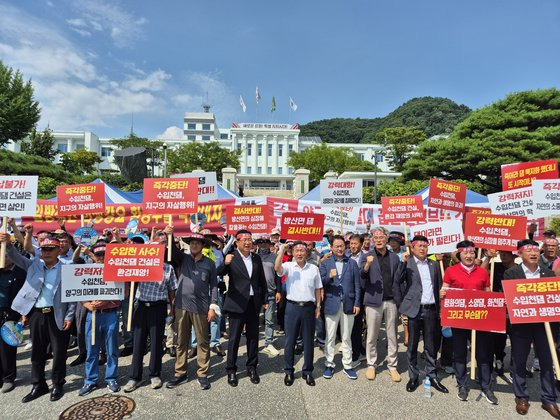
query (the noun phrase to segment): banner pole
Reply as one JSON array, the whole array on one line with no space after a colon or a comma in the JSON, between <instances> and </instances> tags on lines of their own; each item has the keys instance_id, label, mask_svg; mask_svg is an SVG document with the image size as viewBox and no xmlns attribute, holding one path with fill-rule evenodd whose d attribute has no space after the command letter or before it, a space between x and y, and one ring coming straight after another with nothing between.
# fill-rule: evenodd
<instances>
[{"instance_id":1,"label":"banner pole","mask_svg":"<svg viewBox=\"0 0 560 420\"><path fill-rule=\"evenodd\" d=\"M339 208L340 214L340 234L343 235L344 235L343 222L343 209L341 208Z\"/></svg>"},{"instance_id":2,"label":"banner pole","mask_svg":"<svg viewBox=\"0 0 560 420\"><path fill-rule=\"evenodd\" d=\"M5 257L7 244L3 241L0 246L0 268L5 268ZM2 221L2 230L1 228L2 233L7 233L7 222L8 218L7 216L3 216Z\"/></svg>"},{"instance_id":3,"label":"banner pole","mask_svg":"<svg viewBox=\"0 0 560 420\"><path fill-rule=\"evenodd\" d=\"M129 332L132 331L132 318L134 299L134 295L135 281L131 282L129 299L128 316L127 329Z\"/></svg>"},{"instance_id":4,"label":"banner pole","mask_svg":"<svg viewBox=\"0 0 560 420\"><path fill-rule=\"evenodd\" d=\"M96 331L96 310L93 310L92 313L92 324L91 341L91 345L93 346L95 345Z\"/></svg>"},{"instance_id":5,"label":"banner pole","mask_svg":"<svg viewBox=\"0 0 560 420\"><path fill-rule=\"evenodd\" d=\"M407 244L410 242L408 238L408 235L406 222L403 222L403 234L404 234L406 249L407 247L407 251L410 255L410 249L408 245L406 245Z\"/></svg>"},{"instance_id":6,"label":"banner pole","mask_svg":"<svg viewBox=\"0 0 560 420\"><path fill-rule=\"evenodd\" d=\"M495 267L495 262L493 257L492 256L490 263L490 291L493 291L494 273Z\"/></svg>"},{"instance_id":7,"label":"banner pole","mask_svg":"<svg viewBox=\"0 0 560 420\"><path fill-rule=\"evenodd\" d=\"M171 262L172 260L172 246L174 246L173 241L172 234L168 234L168 247L167 258L168 262ZM169 226L173 226L173 224L172 215L168 215L169 219L168 227Z\"/></svg>"},{"instance_id":8,"label":"banner pole","mask_svg":"<svg viewBox=\"0 0 560 420\"><path fill-rule=\"evenodd\" d=\"M470 374L471 380L475 380L476 378L476 330L471 330L471 363Z\"/></svg>"},{"instance_id":9,"label":"banner pole","mask_svg":"<svg viewBox=\"0 0 560 420\"><path fill-rule=\"evenodd\" d=\"M444 267L443 260L440 260L439 263L440 268L442 277L443 279L445 270Z\"/></svg>"},{"instance_id":10,"label":"banner pole","mask_svg":"<svg viewBox=\"0 0 560 420\"><path fill-rule=\"evenodd\" d=\"M82 215L84 214L80 215L81 225L81 227L84 227L84 215Z\"/></svg>"},{"instance_id":11,"label":"banner pole","mask_svg":"<svg viewBox=\"0 0 560 420\"><path fill-rule=\"evenodd\" d=\"M556 375L558 375L560 371L560 367L557 353L551 330L550 323L551 322L545 322L544 324L548 342L551 353L552 356L554 369L556 373Z\"/></svg>"}]
</instances>

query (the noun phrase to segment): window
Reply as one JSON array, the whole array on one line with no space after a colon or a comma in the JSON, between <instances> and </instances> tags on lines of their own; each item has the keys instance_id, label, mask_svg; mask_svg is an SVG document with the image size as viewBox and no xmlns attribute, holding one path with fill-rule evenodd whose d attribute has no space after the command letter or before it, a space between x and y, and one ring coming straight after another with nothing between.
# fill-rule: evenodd
<instances>
[{"instance_id":1,"label":"window","mask_svg":"<svg viewBox=\"0 0 560 420\"><path fill-rule=\"evenodd\" d=\"M363 160L365 159L365 157L363 153L360 153L359 156L360 160L364 161Z\"/></svg>"},{"instance_id":2,"label":"window","mask_svg":"<svg viewBox=\"0 0 560 420\"><path fill-rule=\"evenodd\" d=\"M192 140L192 141L196 140L196 136L194 135L188 135L187 138L188 140Z\"/></svg>"},{"instance_id":3,"label":"window","mask_svg":"<svg viewBox=\"0 0 560 420\"><path fill-rule=\"evenodd\" d=\"M61 143L57 145L57 150L61 153L66 153L67 151L67 144L66 144Z\"/></svg>"},{"instance_id":4,"label":"window","mask_svg":"<svg viewBox=\"0 0 560 420\"><path fill-rule=\"evenodd\" d=\"M257 174L262 174L262 167L258 166L260 167L257 167Z\"/></svg>"},{"instance_id":5,"label":"window","mask_svg":"<svg viewBox=\"0 0 560 420\"><path fill-rule=\"evenodd\" d=\"M228 139L228 134L226 133L220 133L220 139Z\"/></svg>"},{"instance_id":6,"label":"window","mask_svg":"<svg viewBox=\"0 0 560 420\"><path fill-rule=\"evenodd\" d=\"M242 149L242 145L239 143L237 143L237 152L240 153L241 153Z\"/></svg>"},{"instance_id":7,"label":"window","mask_svg":"<svg viewBox=\"0 0 560 420\"><path fill-rule=\"evenodd\" d=\"M83 144L76 144L75 150L77 150L84 149L85 147L85 145Z\"/></svg>"},{"instance_id":8,"label":"window","mask_svg":"<svg viewBox=\"0 0 560 420\"><path fill-rule=\"evenodd\" d=\"M252 167L248 166L250 167L247 167L247 174L252 174Z\"/></svg>"},{"instance_id":9,"label":"window","mask_svg":"<svg viewBox=\"0 0 560 420\"><path fill-rule=\"evenodd\" d=\"M188 130L196 130L196 124L194 123L188 123Z\"/></svg>"},{"instance_id":10,"label":"window","mask_svg":"<svg viewBox=\"0 0 560 420\"><path fill-rule=\"evenodd\" d=\"M101 156L103 157L107 157L111 156L112 149L108 147L102 147L101 150Z\"/></svg>"},{"instance_id":11,"label":"window","mask_svg":"<svg viewBox=\"0 0 560 420\"><path fill-rule=\"evenodd\" d=\"M288 174L293 174L294 170L292 167L289 167L288 170Z\"/></svg>"},{"instance_id":12,"label":"window","mask_svg":"<svg viewBox=\"0 0 560 420\"><path fill-rule=\"evenodd\" d=\"M289 148L289 152L290 154L293 150L293 146L291 143L288 147Z\"/></svg>"},{"instance_id":13,"label":"window","mask_svg":"<svg viewBox=\"0 0 560 420\"><path fill-rule=\"evenodd\" d=\"M283 168L282 167L278 167L278 174L281 175L282 175L283 171Z\"/></svg>"},{"instance_id":14,"label":"window","mask_svg":"<svg viewBox=\"0 0 560 420\"><path fill-rule=\"evenodd\" d=\"M211 125L207 123L203 123L202 126L202 130L211 130Z\"/></svg>"},{"instance_id":15,"label":"window","mask_svg":"<svg viewBox=\"0 0 560 420\"><path fill-rule=\"evenodd\" d=\"M202 140L207 141L211 140L210 139L210 136L208 135L202 135Z\"/></svg>"},{"instance_id":16,"label":"window","mask_svg":"<svg viewBox=\"0 0 560 420\"><path fill-rule=\"evenodd\" d=\"M268 175L272 175L272 167L268 167L267 169L267 173Z\"/></svg>"},{"instance_id":17,"label":"window","mask_svg":"<svg viewBox=\"0 0 560 420\"><path fill-rule=\"evenodd\" d=\"M283 146L282 144L278 144L278 156L281 157L283 153Z\"/></svg>"},{"instance_id":18,"label":"window","mask_svg":"<svg viewBox=\"0 0 560 420\"><path fill-rule=\"evenodd\" d=\"M251 156L252 152L252 143L248 143L247 146L247 155L250 156Z\"/></svg>"},{"instance_id":19,"label":"window","mask_svg":"<svg viewBox=\"0 0 560 420\"><path fill-rule=\"evenodd\" d=\"M257 144L257 154L258 156L262 156L262 144L258 143L260 144Z\"/></svg>"},{"instance_id":20,"label":"window","mask_svg":"<svg viewBox=\"0 0 560 420\"><path fill-rule=\"evenodd\" d=\"M272 144L268 144L267 149L268 149L267 151L268 157L272 157L273 144L272 146Z\"/></svg>"}]
</instances>

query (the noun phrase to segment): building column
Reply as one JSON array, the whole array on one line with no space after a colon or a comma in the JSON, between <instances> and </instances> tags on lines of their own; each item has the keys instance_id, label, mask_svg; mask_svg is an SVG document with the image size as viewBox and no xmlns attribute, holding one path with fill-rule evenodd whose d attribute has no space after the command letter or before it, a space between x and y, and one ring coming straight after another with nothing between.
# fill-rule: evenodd
<instances>
[{"instance_id":1,"label":"building column","mask_svg":"<svg viewBox=\"0 0 560 420\"><path fill-rule=\"evenodd\" d=\"M222 169L222 186L227 189L235 193L237 193L237 182L236 178L237 172L235 168L230 167L226 167Z\"/></svg>"},{"instance_id":2,"label":"building column","mask_svg":"<svg viewBox=\"0 0 560 420\"><path fill-rule=\"evenodd\" d=\"M279 159L278 154L278 137L275 133L272 138L273 150L273 174L278 174L278 163Z\"/></svg>"},{"instance_id":3,"label":"building column","mask_svg":"<svg viewBox=\"0 0 560 420\"><path fill-rule=\"evenodd\" d=\"M295 171L295 175L293 189L294 199L297 199L305 194L309 191L309 179L310 171L304 168L300 168Z\"/></svg>"}]
</instances>

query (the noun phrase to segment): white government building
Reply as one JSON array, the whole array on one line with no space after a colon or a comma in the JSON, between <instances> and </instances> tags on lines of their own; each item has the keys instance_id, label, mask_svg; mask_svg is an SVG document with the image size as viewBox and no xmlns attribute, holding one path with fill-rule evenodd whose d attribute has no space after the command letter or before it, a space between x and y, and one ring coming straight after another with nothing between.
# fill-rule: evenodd
<instances>
[{"instance_id":1,"label":"white government building","mask_svg":"<svg viewBox=\"0 0 560 420\"><path fill-rule=\"evenodd\" d=\"M299 152L321 143L320 137L300 137L299 124L261 123L232 123L231 128L218 128L215 116L206 105L203 112L186 112L184 118L183 139L158 139L171 148L190 142L204 142L217 141L221 147L232 151L236 150L240 152L240 169L237 175L238 186L247 192L251 190L278 190L291 191L293 186L294 172L295 168L290 167L287 162L290 152ZM89 131L60 131L56 130L52 132L55 139L55 146L61 153L74 151L84 148L89 151L96 151L103 161L98 166L98 170L119 170L113 159L114 146L109 141L115 137L101 138ZM381 154L384 150L382 145L368 144L328 143L332 147L348 147L362 159L374 163L376 154L379 160L378 183L397 178L401 173L392 172ZM338 176L342 178L362 178L365 186L374 186L374 172L346 172ZM19 152L19 144L10 143L7 149ZM54 162L60 161L58 155Z\"/></svg>"}]
</instances>

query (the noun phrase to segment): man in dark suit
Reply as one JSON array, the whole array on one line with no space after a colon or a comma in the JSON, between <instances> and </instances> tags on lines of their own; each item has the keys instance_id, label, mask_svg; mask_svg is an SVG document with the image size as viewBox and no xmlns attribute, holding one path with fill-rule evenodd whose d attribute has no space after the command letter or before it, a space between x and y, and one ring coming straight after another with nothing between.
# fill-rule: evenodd
<instances>
[{"instance_id":1,"label":"man in dark suit","mask_svg":"<svg viewBox=\"0 0 560 420\"><path fill-rule=\"evenodd\" d=\"M266 309L267 284L261 259L258 255L251 252L253 243L251 233L247 230L240 230L235 234L237 250L230 254L226 255L224 264L219 271L220 276L229 275L229 282L223 308L225 313L229 315L229 337L226 366L228 374L228 384L235 387L238 383L236 374L237 368L236 364L240 339L245 326L248 358L246 363L248 374L252 383L257 384L261 381L257 372L258 356L258 323L261 306Z\"/></svg>"},{"instance_id":2,"label":"man in dark suit","mask_svg":"<svg viewBox=\"0 0 560 420\"><path fill-rule=\"evenodd\" d=\"M556 403L556 395L555 382L552 358L548 344L544 323L525 323L521 324L511 324L510 335L514 376L513 381L517 414L526 415L530 406L526 378L526 364L532 341L534 344L535 351L540 363L541 393L542 408L556 418L560 418L560 411ZM518 242L517 249L523 263L505 270L503 282L512 279L539 279L543 277L555 277L554 272L544 267L539 267L540 252L538 243L530 239L526 239Z\"/></svg>"},{"instance_id":3,"label":"man in dark suit","mask_svg":"<svg viewBox=\"0 0 560 420\"><path fill-rule=\"evenodd\" d=\"M401 280L405 287L403 301L399 308L400 312L408 317L409 341L407 349L407 353L409 380L406 387L407 391L412 392L419 386L417 359L417 350L421 331L423 336L426 367L426 375L429 379L432 387L441 392L448 393L448 389L438 381L436 366L436 340L438 336L440 305L439 294L442 284L442 275L437 263L427 258L429 241L425 236L418 235L413 238L411 248L412 256L407 259Z\"/></svg>"}]
</instances>

